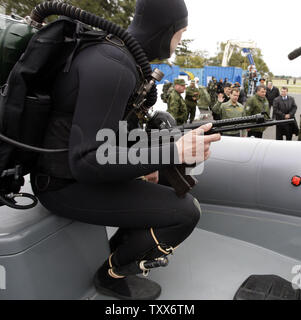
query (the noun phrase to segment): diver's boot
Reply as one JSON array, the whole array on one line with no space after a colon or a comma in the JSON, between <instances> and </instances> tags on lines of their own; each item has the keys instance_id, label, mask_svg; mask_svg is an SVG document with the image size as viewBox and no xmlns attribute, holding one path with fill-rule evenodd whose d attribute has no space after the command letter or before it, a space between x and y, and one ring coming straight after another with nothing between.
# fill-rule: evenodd
<instances>
[{"instance_id":1,"label":"diver's boot","mask_svg":"<svg viewBox=\"0 0 301 320\"><path fill-rule=\"evenodd\" d=\"M143 272L136 263L133 263L123 267L122 266L123 274L131 274L127 276L123 276L116 274L110 265L108 259L97 272L94 279L94 283L96 288L99 293L110 296L115 297L119 299L126 300L153 300L159 297L161 293L161 287L156 283L148 279L136 276L135 274L139 274Z\"/></svg>"}]
</instances>

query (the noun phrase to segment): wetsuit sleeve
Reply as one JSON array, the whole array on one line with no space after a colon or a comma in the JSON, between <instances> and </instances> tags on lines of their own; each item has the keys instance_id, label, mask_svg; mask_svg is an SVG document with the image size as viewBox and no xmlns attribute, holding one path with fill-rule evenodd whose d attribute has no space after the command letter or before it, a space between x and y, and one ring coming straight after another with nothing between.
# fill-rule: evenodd
<instances>
[{"instance_id":1,"label":"wetsuit sleeve","mask_svg":"<svg viewBox=\"0 0 301 320\"><path fill-rule=\"evenodd\" d=\"M121 60L109 58L95 50L90 50L89 54L82 53L81 58L78 62L78 92L75 111L69 141L69 165L74 178L83 183L97 183L127 180L133 179L156 171L162 168L161 163L155 165L147 164L113 164L101 164L97 161L98 149L105 143L97 140L97 135L101 129L108 129L116 133L119 127L119 121L123 119L127 103L136 85L136 78L132 70ZM119 147L112 143L112 147L107 150L106 155L108 159L115 159L126 158L129 152L129 148L125 147ZM175 144L170 146L153 148L157 153L170 152L170 156L175 154ZM150 149L148 146L137 151L150 159Z\"/></svg>"}]
</instances>

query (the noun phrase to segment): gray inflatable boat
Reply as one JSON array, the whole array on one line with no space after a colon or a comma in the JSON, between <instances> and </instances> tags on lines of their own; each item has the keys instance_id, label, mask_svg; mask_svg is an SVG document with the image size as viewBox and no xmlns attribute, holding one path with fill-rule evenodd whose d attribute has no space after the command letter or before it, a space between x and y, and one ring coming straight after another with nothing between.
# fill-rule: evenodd
<instances>
[{"instance_id":1,"label":"gray inflatable boat","mask_svg":"<svg viewBox=\"0 0 301 320\"><path fill-rule=\"evenodd\" d=\"M205 164L203 173L196 178L200 181L192 193L201 202L202 214L198 227L170 259L168 268L152 270L150 278L160 283L162 287L161 299L197 300L208 299L232 299L240 286L250 275L275 275L301 286L301 186L298 186L298 176L301 176L301 143L243 138L233 138L223 137L222 142L212 145L212 156ZM33 209L24 212L6 207L0 207L0 299L110 299L97 294L93 285L93 277L97 269L109 254L108 239L114 231L113 229L74 222L55 216L39 205ZM24 191L31 191L29 181Z\"/></svg>"}]
</instances>

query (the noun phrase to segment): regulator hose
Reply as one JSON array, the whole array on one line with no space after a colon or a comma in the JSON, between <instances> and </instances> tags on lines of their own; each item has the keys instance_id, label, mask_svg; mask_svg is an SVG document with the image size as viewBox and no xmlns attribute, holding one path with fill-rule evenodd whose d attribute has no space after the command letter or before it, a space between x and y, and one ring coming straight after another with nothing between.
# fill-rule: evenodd
<instances>
[{"instance_id":1,"label":"regulator hose","mask_svg":"<svg viewBox=\"0 0 301 320\"><path fill-rule=\"evenodd\" d=\"M122 40L134 58L137 64L139 65L146 80L150 81L151 79L152 70L147 57L143 49L137 40L123 28L94 14L60 1L45 1L35 7L31 13L30 18L41 25L48 16L55 15L65 16L91 26L105 31L116 36ZM147 96L146 107L150 108L157 102L157 90L155 84Z\"/></svg>"}]
</instances>

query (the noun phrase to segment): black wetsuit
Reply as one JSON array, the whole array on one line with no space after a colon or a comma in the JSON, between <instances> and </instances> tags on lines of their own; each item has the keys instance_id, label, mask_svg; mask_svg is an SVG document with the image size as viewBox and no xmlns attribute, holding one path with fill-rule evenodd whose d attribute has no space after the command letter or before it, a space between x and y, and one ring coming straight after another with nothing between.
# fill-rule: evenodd
<instances>
[{"instance_id":1,"label":"black wetsuit","mask_svg":"<svg viewBox=\"0 0 301 320\"><path fill-rule=\"evenodd\" d=\"M58 74L53 92L53 111L47 132L44 147L69 148L69 154L44 156L40 159L33 185L34 190L42 204L52 212L61 216L87 223L121 228L112 242L112 250L116 251L113 257L113 262L118 265L124 265L143 257L151 250L150 257L159 257L163 253L156 249L156 245L150 231L152 227L158 241L167 247L176 247L190 235L199 220L199 212L191 195L179 200L173 189L163 185L157 185L136 179L162 169L164 165L129 165L100 165L96 159L97 150L102 142L96 141L97 132L102 129L111 129L117 132L119 123L128 112L128 102L135 89L138 77L135 61L123 48L106 41L85 49L76 57L69 72ZM116 147L112 152L118 158L121 153L127 153L128 149ZM173 155L175 146L170 149ZM140 152L149 152L147 148Z\"/></svg>"}]
</instances>

